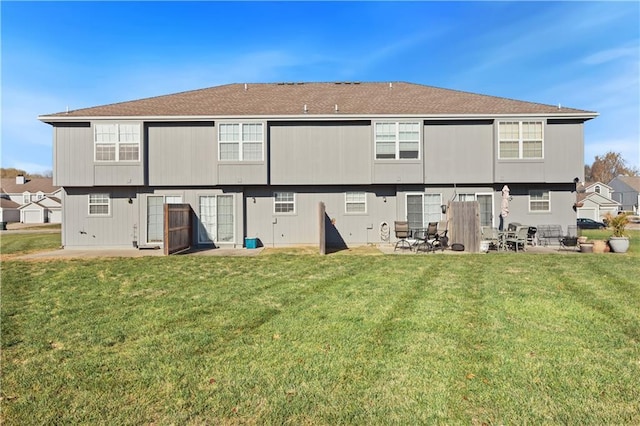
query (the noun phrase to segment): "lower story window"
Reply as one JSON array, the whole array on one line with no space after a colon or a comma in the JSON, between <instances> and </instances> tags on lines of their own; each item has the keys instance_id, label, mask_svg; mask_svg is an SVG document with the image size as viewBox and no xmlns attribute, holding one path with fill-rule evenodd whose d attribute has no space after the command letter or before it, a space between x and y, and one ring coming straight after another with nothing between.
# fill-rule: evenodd
<instances>
[{"instance_id":1,"label":"lower story window","mask_svg":"<svg viewBox=\"0 0 640 426\"><path fill-rule=\"evenodd\" d=\"M541 190L530 190L529 193L529 210L533 212L538 211L550 211L550 196L549 191Z\"/></svg>"},{"instance_id":2,"label":"lower story window","mask_svg":"<svg viewBox=\"0 0 640 426\"><path fill-rule=\"evenodd\" d=\"M107 193L97 193L95 194L89 194L89 215L105 216L110 214L110 195Z\"/></svg>"},{"instance_id":3,"label":"lower story window","mask_svg":"<svg viewBox=\"0 0 640 426\"><path fill-rule=\"evenodd\" d=\"M274 192L274 213L295 213L295 194L292 192Z\"/></svg>"},{"instance_id":4,"label":"lower story window","mask_svg":"<svg viewBox=\"0 0 640 426\"><path fill-rule=\"evenodd\" d=\"M366 192L346 192L345 197L345 209L346 213L366 213Z\"/></svg>"}]
</instances>

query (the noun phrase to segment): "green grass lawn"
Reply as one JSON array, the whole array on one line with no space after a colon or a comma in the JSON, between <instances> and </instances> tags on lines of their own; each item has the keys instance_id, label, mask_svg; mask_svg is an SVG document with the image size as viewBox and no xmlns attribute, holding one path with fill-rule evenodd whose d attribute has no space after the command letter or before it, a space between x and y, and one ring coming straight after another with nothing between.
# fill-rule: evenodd
<instances>
[{"instance_id":1,"label":"green grass lawn","mask_svg":"<svg viewBox=\"0 0 640 426\"><path fill-rule=\"evenodd\" d=\"M0 253L3 255L14 255L23 254L36 251L51 250L61 247L61 234L57 232L49 233L9 233L0 234Z\"/></svg>"},{"instance_id":2,"label":"green grass lawn","mask_svg":"<svg viewBox=\"0 0 640 426\"><path fill-rule=\"evenodd\" d=\"M185 256L114 259L62 260L39 262L11 259L2 263L2 419L6 425L43 424L467 424L561 424L640 425L640 235L636 231L628 254L496 254L373 256L336 254L328 256L274 252L248 258Z\"/></svg>"}]
</instances>

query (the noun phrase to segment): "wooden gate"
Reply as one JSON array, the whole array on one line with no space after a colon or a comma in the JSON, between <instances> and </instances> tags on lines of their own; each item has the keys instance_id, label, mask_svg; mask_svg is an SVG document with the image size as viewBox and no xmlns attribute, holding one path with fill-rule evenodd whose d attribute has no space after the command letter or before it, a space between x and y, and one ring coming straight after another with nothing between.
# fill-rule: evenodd
<instances>
[{"instance_id":1,"label":"wooden gate","mask_svg":"<svg viewBox=\"0 0 640 426\"><path fill-rule=\"evenodd\" d=\"M192 231L192 214L190 204L164 204L164 254L168 255L186 251L191 247Z\"/></svg>"},{"instance_id":2,"label":"wooden gate","mask_svg":"<svg viewBox=\"0 0 640 426\"><path fill-rule=\"evenodd\" d=\"M450 202L448 207L449 229L449 244L456 243L462 243L465 247L465 251L472 252L479 252L481 236L479 205L478 201L472 201L468 202Z\"/></svg>"}]
</instances>

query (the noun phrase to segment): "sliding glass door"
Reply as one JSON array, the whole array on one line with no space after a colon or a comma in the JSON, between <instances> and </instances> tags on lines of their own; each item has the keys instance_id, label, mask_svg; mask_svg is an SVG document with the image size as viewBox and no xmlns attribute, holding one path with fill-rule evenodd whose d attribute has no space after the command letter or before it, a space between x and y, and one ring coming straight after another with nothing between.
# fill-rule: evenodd
<instances>
[{"instance_id":1,"label":"sliding glass door","mask_svg":"<svg viewBox=\"0 0 640 426\"><path fill-rule=\"evenodd\" d=\"M177 196L152 195L147 197L147 243L163 243L164 239L164 204L178 204L182 203L182 196Z\"/></svg>"},{"instance_id":2,"label":"sliding glass door","mask_svg":"<svg viewBox=\"0 0 640 426\"><path fill-rule=\"evenodd\" d=\"M234 233L235 225L233 195L209 195L209 196L199 196L199 213L198 242L204 244L218 242L234 242Z\"/></svg>"}]
</instances>

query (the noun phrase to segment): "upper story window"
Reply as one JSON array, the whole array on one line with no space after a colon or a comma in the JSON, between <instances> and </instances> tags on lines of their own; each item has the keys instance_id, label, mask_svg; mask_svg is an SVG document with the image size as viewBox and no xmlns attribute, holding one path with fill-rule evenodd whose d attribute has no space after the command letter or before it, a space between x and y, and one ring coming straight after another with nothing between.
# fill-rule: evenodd
<instances>
[{"instance_id":1,"label":"upper story window","mask_svg":"<svg viewBox=\"0 0 640 426\"><path fill-rule=\"evenodd\" d=\"M543 190L529 190L529 210L532 212L538 212L542 211L546 212L550 211L550 195L549 191Z\"/></svg>"},{"instance_id":2,"label":"upper story window","mask_svg":"<svg viewBox=\"0 0 640 426\"><path fill-rule=\"evenodd\" d=\"M30 202L31 200L31 194L28 192L24 192L23 195L23 204L26 204Z\"/></svg>"},{"instance_id":3,"label":"upper story window","mask_svg":"<svg viewBox=\"0 0 640 426\"><path fill-rule=\"evenodd\" d=\"M110 123L108 124L95 124L94 129L95 157L95 161L113 162L116 161L139 161L140 157L140 125L127 123Z\"/></svg>"},{"instance_id":4,"label":"upper story window","mask_svg":"<svg viewBox=\"0 0 640 426\"><path fill-rule=\"evenodd\" d=\"M359 192L345 192L345 213L366 213L366 193L358 191Z\"/></svg>"},{"instance_id":5,"label":"upper story window","mask_svg":"<svg viewBox=\"0 0 640 426\"><path fill-rule=\"evenodd\" d=\"M96 193L94 194L89 194L89 215L105 216L110 214L110 195L107 193Z\"/></svg>"},{"instance_id":6,"label":"upper story window","mask_svg":"<svg viewBox=\"0 0 640 426\"><path fill-rule=\"evenodd\" d=\"M601 192L601 188L598 184L596 187L595 185L595 193L596 193L600 194Z\"/></svg>"},{"instance_id":7,"label":"upper story window","mask_svg":"<svg viewBox=\"0 0 640 426\"><path fill-rule=\"evenodd\" d=\"M295 213L295 194L292 192L274 192L274 213Z\"/></svg>"},{"instance_id":8,"label":"upper story window","mask_svg":"<svg viewBox=\"0 0 640 426\"><path fill-rule=\"evenodd\" d=\"M420 151L420 122L379 122L375 124L375 159L418 159Z\"/></svg>"},{"instance_id":9,"label":"upper story window","mask_svg":"<svg viewBox=\"0 0 640 426\"><path fill-rule=\"evenodd\" d=\"M263 161L263 146L264 136L262 123L223 123L218 125L219 160L226 161Z\"/></svg>"},{"instance_id":10,"label":"upper story window","mask_svg":"<svg viewBox=\"0 0 640 426\"><path fill-rule=\"evenodd\" d=\"M539 159L543 158L543 123L540 121L507 121L499 123L499 159Z\"/></svg>"}]
</instances>

